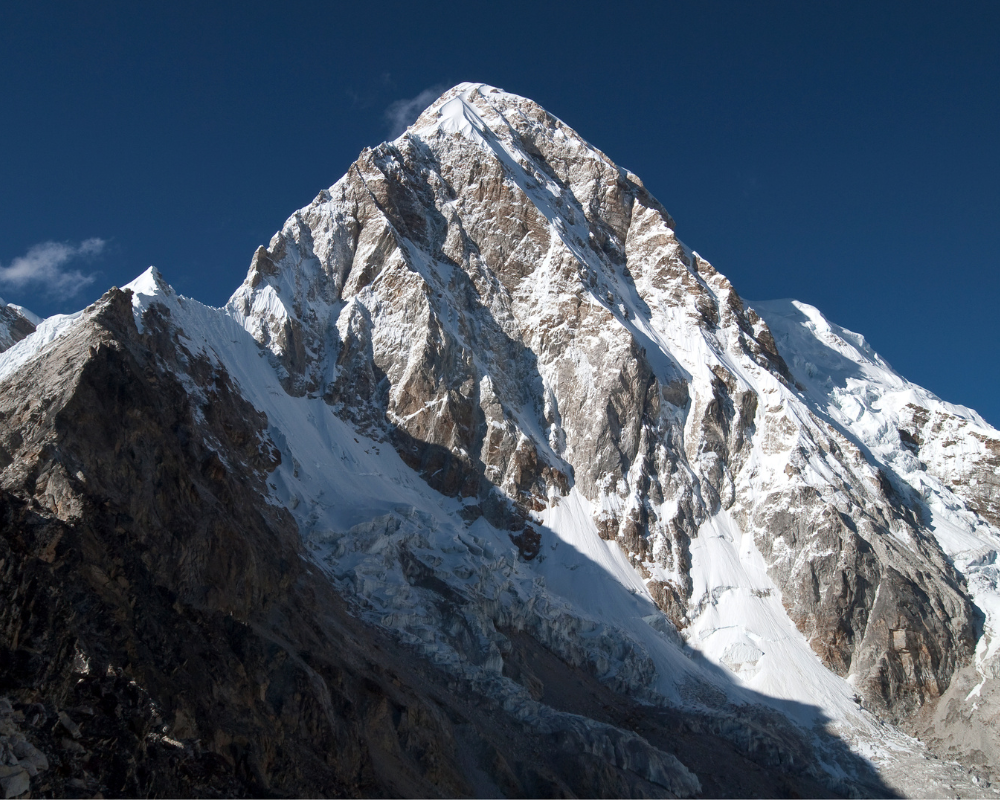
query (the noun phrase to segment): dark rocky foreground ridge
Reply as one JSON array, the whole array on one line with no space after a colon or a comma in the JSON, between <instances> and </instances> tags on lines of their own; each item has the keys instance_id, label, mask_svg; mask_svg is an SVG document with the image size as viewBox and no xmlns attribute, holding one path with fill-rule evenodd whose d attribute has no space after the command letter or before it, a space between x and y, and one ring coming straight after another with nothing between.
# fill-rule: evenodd
<instances>
[{"instance_id":1,"label":"dark rocky foreground ridge","mask_svg":"<svg viewBox=\"0 0 1000 800\"><path fill-rule=\"evenodd\" d=\"M995 467L1000 438L970 411L949 406L892 374L864 342L801 304L746 305L722 274L675 239L672 219L643 186L533 102L470 83L446 92L399 141L365 151L344 178L299 212L254 256L248 277L224 310L179 298L154 270L65 322L35 325L8 308L0 364L0 735L0 783L6 795L286 796L995 796L997 660L990 605L998 590Z\"/></svg>"},{"instance_id":2,"label":"dark rocky foreground ridge","mask_svg":"<svg viewBox=\"0 0 1000 800\"><path fill-rule=\"evenodd\" d=\"M4 748L30 775L32 796L386 796L669 796L689 794L783 796L832 794L809 766L809 752L776 717L719 719L650 709L615 694L522 634L508 668L535 685L552 707L599 722L584 724L569 715L563 727L543 736L415 654L402 651L385 632L356 619L322 576L303 559L295 525L286 511L265 503L262 483L275 457L259 415L235 392L227 376L183 351L167 325L148 318L144 335L136 330L128 294L114 289L87 312L83 329L48 353L30 373L2 385L0 440L9 459L1 496L0 578L5 602L0 617L0 712ZM178 374L186 374L207 389L206 425L199 425Z\"/></svg>"}]
</instances>

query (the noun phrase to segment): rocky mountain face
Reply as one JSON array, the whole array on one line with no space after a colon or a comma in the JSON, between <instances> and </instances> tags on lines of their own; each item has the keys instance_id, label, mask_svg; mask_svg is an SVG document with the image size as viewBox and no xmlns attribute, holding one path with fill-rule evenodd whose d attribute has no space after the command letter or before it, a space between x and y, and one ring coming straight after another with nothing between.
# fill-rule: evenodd
<instances>
[{"instance_id":1,"label":"rocky mountain face","mask_svg":"<svg viewBox=\"0 0 1000 800\"><path fill-rule=\"evenodd\" d=\"M39 793L549 795L994 794L997 651L1000 436L972 411L947 404L897 375L862 340L799 302L745 303L727 279L677 239L672 218L639 181L533 102L483 85L463 84L442 95L401 138L368 151L254 254L248 276L223 310L177 296L154 269L74 317L52 318L0 357L0 578L10 602L0 615L0 749L9 786Z\"/></svg>"},{"instance_id":2,"label":"rocky mountain face","mask_svg":"<svg viewBox=\"0 0 1000 800\"><path fill-rule=\"evenodd\" d=\"M973 617L956 573L887 480L853 443L798 403L792 378L765 322L744 304L726 279L676 239L673 220L641 184L532 102L474 87L461 87L441 99L397 142L365 152L342 180L289 220L267 249L258 249L247 280L229 307L276 359L291 392L316 393L389 440L433 488L474 501L466 507L500 527L520 531L530 516L574 488L593 503L600 536L618 543L675 626L684 629L700 611L690 572L690 543L705 520L724 509L754 536L791 617L830 669L856 678L860 693L884 713L904 716L945 688L954 669L972 655Z\"/></svg>"}]
</instances>

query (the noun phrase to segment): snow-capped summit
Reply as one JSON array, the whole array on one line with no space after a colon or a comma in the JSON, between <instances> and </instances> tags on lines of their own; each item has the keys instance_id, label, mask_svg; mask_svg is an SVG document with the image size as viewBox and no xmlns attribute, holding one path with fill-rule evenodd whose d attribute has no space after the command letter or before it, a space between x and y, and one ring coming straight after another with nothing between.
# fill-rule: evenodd
<instances>
[{"instance_id":1,"label":"snow-capped summit","mask_svg":"<svg viewBox=\"0 0 1000 800\"><path fill-rule=\"evenodd\" d=\"M686 642L735 675L735 682L773 697L818 705L838 720L856 719L855 692L889 719L904 721L937 698L956 670L973 658L975 613L952 562L953 549L902 492L910 474L875 448L854 417L832 413L822 388L849 380L836 358L819 359L809 342L835 337L859 380L902 399L902 382L860 337L828 324L803 305L792 306L809 321L810 337L792 339L779 305L746 306L724 276L676 238L673 220L637 180L532 101L481 84L461 84L440 96L398 140L364 152L343 178L294 215L255 258L247 279L228 309L270 352L290 393L321 397L344 418L393 447L433 488L463 500L466 518L482 518L522 543L529 528L542 538L523 558L563 542L592 555L610 574L660 609ZM560 568L530 562L563 597L597 617L626 628L622 612L588 602L593 586L564 581ZM995 530L976 510L976 501L939 481L943 507L987 548ZM664 660L652 685L667 697L673 691ZM984 437L996 436L981 419L965 415ZM883 436L888 422L874 420L872 430ZM610 556L594 556L606 543L615 543Z\"/></svg>"}]
</instances>

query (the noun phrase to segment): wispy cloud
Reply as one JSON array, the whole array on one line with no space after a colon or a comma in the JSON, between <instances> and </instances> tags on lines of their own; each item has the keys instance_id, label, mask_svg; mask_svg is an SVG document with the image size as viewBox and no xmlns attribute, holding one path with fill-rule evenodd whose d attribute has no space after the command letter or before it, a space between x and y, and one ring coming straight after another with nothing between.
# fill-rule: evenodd
<instances>
[{"instance_id":1,"label":"wispy cloud","mask_svg":"<svg viewBox=\"0 0 1000 800\"><path fill-rule=\"evenodd\" d=\"M384 113L385 119L389 126L390 138L394 139L403 133L409 125L413 123L426 108L443 93L447 87L441 86L433 86L424 90L413 98L396 100L387 107Z\"/></svg>"},{"instance_id":2,"label":"wispy cloud","mask_svg":"<svg viewBox=\"0 0 1000 800\"><path fill-rule=\"evenodd\" d=\"M70 298L95 280L94 274L86 274L77 269L68 269L66 265L76 259L95 257L103 251L106 241L99 238L89 238L78 245L56 242L45 242L32 246L25 255L17 257L7 266L0 265L0 286L18 289L34 288L61 299Z\"/></svg>"}]
</instances>

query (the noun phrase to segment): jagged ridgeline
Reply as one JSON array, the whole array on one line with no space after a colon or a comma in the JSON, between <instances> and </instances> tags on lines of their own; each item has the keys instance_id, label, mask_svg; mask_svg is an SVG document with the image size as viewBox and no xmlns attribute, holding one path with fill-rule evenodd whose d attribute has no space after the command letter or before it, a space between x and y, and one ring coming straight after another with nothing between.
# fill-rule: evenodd
<instances>
[{"instance_id":1,"label":"jagged ridgeline","mask_svg":"<svg viewBox=\"0 0 1000 800\"><path fill-rule=\"evenodd\" d=\"M78 314L41 320L16 306L0 307L0 581L0 777L6 794L252 794L638 796L993 794L996 745L1000 435L971 410L949 404L898 376L862 339L794 300L746 304L725 277L676 238L673 219L638 180L532 101L479 84L463 84L443 94L400 139L363 152L349 170L254 253L247 279L222 310L177 295L154 269Z\"/></svg>"}]
</instances>

